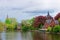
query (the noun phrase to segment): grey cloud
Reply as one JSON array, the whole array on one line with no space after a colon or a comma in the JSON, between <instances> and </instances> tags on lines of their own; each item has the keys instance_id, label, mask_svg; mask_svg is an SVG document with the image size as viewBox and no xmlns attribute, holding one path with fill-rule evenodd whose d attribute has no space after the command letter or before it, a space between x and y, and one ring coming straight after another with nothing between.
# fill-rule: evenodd
<instances>
[{"instance_id":1,"label":"grey cloud","mask_svg":"<svg viewBox=\"0 0 60 40\"><path fill-rule=\"evenodd\" d=\"M52 9L48 10L39 10L29 11L24 11L24 13L42 13L43 14L48 12L49 11L51 13L53 13L55 11Z\"/></svg>"}]
</instances>

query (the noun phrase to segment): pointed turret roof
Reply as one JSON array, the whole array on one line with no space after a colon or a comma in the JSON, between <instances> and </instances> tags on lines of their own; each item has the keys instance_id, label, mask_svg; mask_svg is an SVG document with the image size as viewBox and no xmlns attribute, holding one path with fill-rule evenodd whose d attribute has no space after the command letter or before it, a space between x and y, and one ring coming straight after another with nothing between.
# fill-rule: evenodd
<instances>
[{"instance_id":1,"label":"pointed turret roof","mask_svg":"<svg viewBox=\"0 0 60 40\"><path fill-rule=\"evenodd\" d=\"M8 19L8 13L6 18Z\"/></svg>"},{"instance_id":2,"label":"pointed turret roof","mask_svg":"<svg viewBox=\"0 0 60 40\"><path fill-rule=\"evenodd\" d=\"M48 16L50 16L49 11L48 12Z\"/></svg>"},{"instance_id":3,"label":"pointed turret roof","mask_svg":"<svg viewBox=\"0 0 60 40\"><path fill-rule=\"evenodd\" d=\"M47 19L53 19L52 15L51 17L48 10L47 14L48 13L47 15Z\"/></svg>"}]
</instances>

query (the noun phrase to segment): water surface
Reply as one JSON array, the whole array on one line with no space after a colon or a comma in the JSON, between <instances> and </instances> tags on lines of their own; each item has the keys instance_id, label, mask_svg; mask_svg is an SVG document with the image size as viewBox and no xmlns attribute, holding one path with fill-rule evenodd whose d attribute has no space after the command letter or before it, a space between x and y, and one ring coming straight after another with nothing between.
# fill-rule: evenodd
<instances>
[{"instance_id":1,"label":"water surface","mask_svg":"<svg viewBox=\"0 0 60 40\"><path fill-rule=\"evenodd\" d=\"M55 34L49 34L42 32L38 31L40 32L35 31L37 32L4 32L0 33L0 40L60 40L60 35L58 34L59 35Z\"/></svg>"}]
</instances>

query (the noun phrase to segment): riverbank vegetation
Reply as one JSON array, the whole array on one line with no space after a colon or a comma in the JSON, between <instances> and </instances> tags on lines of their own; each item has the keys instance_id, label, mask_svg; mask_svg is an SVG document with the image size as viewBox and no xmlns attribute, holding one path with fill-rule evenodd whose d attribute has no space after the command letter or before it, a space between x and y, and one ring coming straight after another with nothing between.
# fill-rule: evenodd
<instances>
[{"instance_id":1,"label":"riverbank vegetation","mask_svg":"<svg viewBox=\"0 0 60 40\"><path fill-rule=\"evenodd\" d=\"M48 27L47 30L48 32L53 33L60 33L60 25L56 25L53 27Z\"/></svg>"},{"instance_id":2,"label":"riverbank vegetation","mask_svg":"<svg viewBox=\"0 0 60 40\"><path fill-rule=\"evenodd\" d=\"M56 20L58 20L59 24L57 25L51 24L54 26L51 27L50 25L47 29L47 31L51 33L60 33L60 13L59 13L53 18Z\"/></svg>"},{"instance_id":3,"label":"riverbank vegetation","mask_svg":"<svg viewBox=\"0 0 60 40\"><path fill-rule=\"evenodd\" d=\"M8 18L8 17L6 18L5 22L2 22L0 21L0 31L15 31L15 30L22 30L22 31L33 31L33 30L39 30L39 29L47 29L48 32L52 33L53 32L53 33L60 33L60 13L57 14L53 19L48 13L47 17L46 16L38 16L30 19L32 19L22 20L21 23L18 23L17 20L15 18ZM49 25L45 24L50 22L50 24ZM46 27L46 26L48 26ZM48 18L48 19L47 19ZM47 21L47 22L46 22ZM51 22L50 21L51 21Z\"/></svg>"}]
</instances>

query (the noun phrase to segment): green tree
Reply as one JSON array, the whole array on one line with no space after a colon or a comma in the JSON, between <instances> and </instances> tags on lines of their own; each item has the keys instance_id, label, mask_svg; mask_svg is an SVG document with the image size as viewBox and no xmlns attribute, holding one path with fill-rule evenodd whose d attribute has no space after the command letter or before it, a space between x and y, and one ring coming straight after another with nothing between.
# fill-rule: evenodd
<instances>
[{"instance_id":1,"label":"green tree","mask_svg":"<svg viewBox=\"0 0 60 40\"><path fill-rule=\"evenodd\" d=\"M60 32L60 25L56 25L53 29L53 32L56 33Z\"/></svg>"},{"instance_id":2,"label":"green tree","mask_svg":"<svg viewBox=\"0 0 60 40\"><path fill-rule=\"evenodd\" d=\"M32 26L33 27L34 18L27 20L22 20L21 24L23 25L21 26L26 26L31 27Z\"/></svg>"},{"instance_id":3,"label":"green tree","mask_svg":"<svg viewBox=\"0 0 60 40\"><path fill-rule=\"evenodd\" d=\"M0 31L3 31L4 29L4 23L0 21Z\"/></svg>"},{"instance_id":4,"label":"green tree","mask_svg":"<svg viewBox=\"0 0 60 40\"><path fill-rule=\"evenodd\" d=\"M22 20L21 25L22 23L22 25L21 29L24 30L22 29L26 30L25 29L27 30L30 29L28 30L33 30L35 28L33 26L34 18L27 20Z\"/></svg>"},{"instance_id":5,"label":"green tree","mask_svg":"<svg viewBox=\"0 0 60 40\"><path fill-rule=\"evenodd\" d=\"M60 18L58 20L60 25Z\"/></svg>"},{"instance_id":6,"label":"green tree","mask_svg":"<svg viewBox=\"0 0 60 40\"><path fill-rule=\"evenodd\" d=\"M11 18L10 20L9 18L5 20L6 25L7 24L11 24Z\"/></svg>"},{"instance_id":7,"label":"green tree","mask_svg":"<svg viewBox=\"0 0 60 40\"><path fill-rule=\"evenodd\" d=\"M16 26L17 24L17 20L14 18L9 18L5 20L5 23L7 27L7 30L13 30L16 29L14 28L18 26Z\"/></svg>"}]
</instances>

